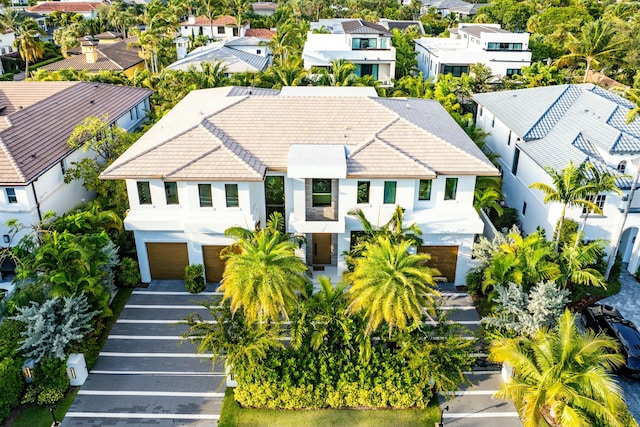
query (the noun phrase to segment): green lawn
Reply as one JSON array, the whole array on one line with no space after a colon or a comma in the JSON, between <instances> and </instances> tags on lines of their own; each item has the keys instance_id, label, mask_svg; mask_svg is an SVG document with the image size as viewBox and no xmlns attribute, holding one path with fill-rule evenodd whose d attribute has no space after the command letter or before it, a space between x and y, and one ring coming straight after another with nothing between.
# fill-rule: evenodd
<instances>
[{"instance_id":1,"label":"green lawn","mask_svg":"<svg viewBox=\"0 0 640 427\"><path fill-rule=\"evenodd\" d=\"M53 421L53 419L48 406L44 407L40 406L34 406L24 411L17 417L12 425L14 427L50 427ZM80 388L76 388L67 397L57 404L57 408L55 412L57 421L61 421L64 416L71 405L79 389Z\"/></svg>"},{"instance_id":2,"label":"green lawn","mask_svg":"<svg viewBox=\"0 0 640 427\"><path fill-rule=\"evenodd\" d=\"M324 410L290 411L244 409L240 407L234 399L232 389L227 389L219 423L219 427L242 427L246 426L275 427L294 427L303 426L326 427L342 426L349 427L378 427L391 426L395 427L432 426L440 419L440 413L436 396L432 399L428 407L423 410Z\"/></svg>"}]
</instances>

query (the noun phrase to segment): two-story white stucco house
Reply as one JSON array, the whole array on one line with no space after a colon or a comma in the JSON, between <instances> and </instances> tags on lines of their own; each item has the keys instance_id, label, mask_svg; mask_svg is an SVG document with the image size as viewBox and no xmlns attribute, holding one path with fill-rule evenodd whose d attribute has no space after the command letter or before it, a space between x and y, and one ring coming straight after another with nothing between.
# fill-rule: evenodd
<instances>
[{"instance_id":1,"label":"two-story white stucco house","mask_svg":"<svg viewBox=\"0 0 640 427\"><path fill-rule=\"evenodd\" d=\"M353 233L362 230L361 224L346 213L360 207L373 224L385 224L398 205L405 209L405 223L420 225L425 246L418 250L430 252L434 265L449 282L464 284L475 235L483 232L483 225L473 207L473 193L477 176L498 175L498 171L437 102L423 99L378 98L373 88L288 87L280 91L252 88L227 87L193 91L144 135L101 175L105 179L125 179L130 199L130 210L125 220L125 228L134 231L142 280L183 278L186 264L205 264L207 282L218 282L225 267L219 252L233 241L224 236L224 231L232 225L252 229L259 223L264 225L269 214L277 210L285 216L287 232L305 235L306 241L299 254L315 269L335 277L346 268L342 253L349 250Z\"/></svg>"},{"instance_id":2,"label":"two-story white stucco house","mask_svg":"<svg viewBox=\"0 0 640 427\"><path fill-rule=\"evenodd\" d=\"M234 37L241 37L245 36L246 31L249 27L249 23L243 24L238 27L237 21L234 17L227 15L223 15L212 20L203 16L189 16L188 19L180 24L179 32L182 37L190 37L205 36L215 40L228 40Z\"/></svg>"},{"instance_id":3,"label":"two-story white stucco house","mask_svg":"<svg viewBox=\"0 0 640 427\"><path fill-rule=\"evenodd\" d=\"M392 35L388 29L381 25L359 19L351 20L337 20L331 20L331 27L325 26L326 30L331 28L332 33L328 34L309 32L303 50L304 69L310 69L314 67L323 67L329 69L332 60L344 59L356 65L355 74L359 77L370 74L375 79L381 82L381 86L391 86L395 73L396 52L391 42Z\"/></svg>"},{"instance_id":4,"label":"two-story white stucco house","mask_svg":"<svg viewBox=\"0 0 640 427\"><path fill-rule=\"evenodd\" d=\"M151 91L146 89L85 82L0 82L0 184L0 244L6 247L10 240L6 224L7 220L16 219L25 225L36 224L46 212L52 211L61 214L90 199L92 195L84 189L80 181L64 184L63 172L75 162L94 154L70 148L67 141L73 130L86 118L96 116L107 116L110 123L126 130L136 129L146 117ZM13 240L21 238L21 233Z\"/></svg>"},{"instance_id":5,"label":"two-story white stucco house","mask_svg":"<svg viewBox=\"0 0 640 427\"><path fill-rule=\"evenodd\" d=\"M481 63L490 68L495 75L508 76L520 73L523 66L529 66L531 62L531 52L528 47L529 39L529 33L514 33L501 29L499 24L476 24L462 23L455 29L450 29L450 38L430 37L424 37L415 40L415 48L417 55L418 68L423 74L425 78L437 79L440 74L451 74L457 78L464 73L469 74L470 66L477 63Z\"/></svg>"},{"instance_id":6,"label":"two-story white stucco house","mask_svg":"<svg viewBox=\"0 0 640 427\"><path fill-rule=\"evenodd\" d=\"M559 204L543 204L544 193L528 188L533 182L553 183L543 167L561 170L571 161L576 165L588 160L601 169L634 176L638 168L631 162L640 157L640 120L625 125L625 117L633 104L617 95L591 84L553 86L473 95L478 107L476 120L478 127L488 133L487 146L500 156L499 160L503 175L503 189L508 205L518 209L524 233L534 232L539 225L551 236L559 218L561 208ZM617 184L623 192L623 198L614 193L600 194L593 201L603 209L603 215L589 214L584 233L588 239L602 238L608 240L611 248L619 241L623 262L629 262L629 271L636 272L640 250L640 239L636 239L640 225L640 194L636 192L630 206L630 212L619 237L618 231L622 225L632 179L619 176ZM579 222L584 218L582 208L568 209L567 216Z\"/></svg>"}]
</instances>

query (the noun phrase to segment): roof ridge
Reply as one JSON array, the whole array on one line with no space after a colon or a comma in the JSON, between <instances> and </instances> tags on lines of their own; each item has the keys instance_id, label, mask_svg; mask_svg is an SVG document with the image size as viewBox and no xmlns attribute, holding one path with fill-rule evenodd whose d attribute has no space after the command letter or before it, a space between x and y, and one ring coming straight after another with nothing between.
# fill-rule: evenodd
<instances>
[{"instance_id":1,"label":"roof ridge","mask_svg":"<svg viewBox=\"0 0 640 427\"><path fill-rule=\"evenodd\" d=\"M438 175L432 168L425 164L424 164L397 147L384 138L380 136L376 135L376 139L383 143L387 148L399 154L411 162L415 163L420 167L433 174L434 175Z\"/></svg>"},{"instance_id":2,"label":"roof ridge","mask_svg":"<svg viewBox=\"0 0 640 427\"><path fill-rule=\"evenodd\" d=\"M569 84L562 92L537 120L524 134L522 138L525 139L538 139L544 137L544 135L539 136L533 132L548 118L550 118L550 114L554 109L563 107L560 104L565 98L573 95L573 90L581 92L577 94L571 105L576 101L583 90L576 85ZM555 126L559 119L554 119L551 127ZM568 109L567 107L562 113L561 118Z\"/></svg>"},{"instance_id":3,"label":"roof ridge","mask_svg":"<svg viewBox=\"0 0 640 427\"><path fill-rule=\"evenodd\" d=\"M246 168L262 178L263 173L261 173L247 161L244 157L239 154L243 153L250 157L252 161L266 170L266 165L252 153L237 142L225 132L206 119L203 126L207 131L220 140L222 147L226 149L243 164L244 164Z\"/></svg>"},{"instance_id":4,"label":"roof ridge","mask_svg":"<svg viewBox=\"0 0 640 427\"><path fill-rule=\"evenodd\" d=\"M0 135L0 147L5 154L9 160L20 179L25 182L27 181L26 177L22 169L19 165L15 158L11 153L11 152L6 145L3 138Z\"/></svg>"},{"instance_id":5,"label":"roof ridge","mask_svg":"<svg viewBox=\"0 0 640 427\"><path fill-rule=\"evenodd\" d=\"M350 151L348 158L356 154L361 151L373 142L377 138L379 133L387 129L401 118L397 114L396 117L387 124L373 133L373 135L365 139L359 144L355 148L351 153ZM396 114L393 111L391 112Z\"/></svg>"},{"instance_id":6,"label":"roof ridge","mask_svg":"<svg viewBox=\"0 0 640 427\"><path fill-rule=\"evenodd\" d=\"M165 174L163 178L167 178L181 170L182 170L192 165L197 162L216 151L220 149L223 145L220 140L220 144L207 151L202 154L169 172Z\"/></svg>"}]
</instances>

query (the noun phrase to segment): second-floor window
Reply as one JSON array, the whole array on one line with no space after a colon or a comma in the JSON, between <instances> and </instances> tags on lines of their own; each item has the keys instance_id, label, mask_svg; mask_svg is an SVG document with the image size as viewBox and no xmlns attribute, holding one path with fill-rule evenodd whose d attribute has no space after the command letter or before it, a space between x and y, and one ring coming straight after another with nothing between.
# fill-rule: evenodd
<instances>
[{"instance_id":1,"label":"second-floor window","mask_svg":"<svg viewBox=\"0 0 640 427\"><path fill-rule=\"evenodd\" d=\"M384 192L383 203L386 204L395 204L396 202L396 194L397 182L395 181L385 181L384 184Z\"/></svg>"},{"instance_id":2,"label":"second-floor window","mask_svg":"<svg viewBox=\"0 0 640 427\"><path fill-rule=\"evenodd\" d=\"M239 207L239 203L238 184L225 184L225 188L226 202L227 207Z\"/></svg>"},{"instance_id":3,"label":"second-floor window","mask_svg":"<svg viewBox=\"0 0 640 427\"><path fill-rule=\"evenodd\" d=\"M150 190L150 186L148 181L141 181L137 182L137 186L139 201L140 205L147 205L152 203L151 195Z\"/></svg>"},{"instance_id":4,"label":"second-floor window","mask_svg":"<svg viewBox=\"0 0 640 427\"><path fill-rule=\"evenodd\" d=\"M7 200L9 204L13 204L17 203L17 198L16 193L14 188L6 188L6 190Z\"/></svg>"},{"instance_id":5,"label":"second-floor window","mask_svg":"<svg viewBox=\"0 0 640 427\"><path fill-rule=\"evenodd\" d=\"M165 190L166 202L168 205L179 204L179 199L178 194L177 183L175 182L165 182L164 184Z\"/></svg>"},{"instance_id":6,"label":"second-floor window","mask_svg":"<svg viewBox=\"0 0 640 427\"><path fill-rule=\"evenodd\" d=\"M370 181L358 181L357 194L357 202L358 204L369 203L370 183Z\"/></svg>"},{"instance_id":7,"label":"second-floor window","mask_svg":"<svg viewBox=\"0 0 640 427\"><path fill-rule=\"evenodd\" d=\"M418 200L427 201L431 199L432 180L420 180L419 185L419 187Z\"/></svg>"},{"instance_id":8,"label":"second-floor window","mask_svg":"<svg viewBox=\"0 0 640 427\"><path fill-rule=\"evenodd\" d=\"M511 171L513 175L516 175L517 173L519 163L520 151L518 148L516 148L514 154L513 162Z\"/></svg>"},{"instance_id":9,"label":"second-floor window","mask_svg":"<svg viewBox=\"0 0 640 427\"><path fill-rule=\"evenodd\" d=\"M487 50L494 51L523 51L523 43L494 42L489 42Z\"/></svg>"},{"instance_id":10,"label":"second-floor window","mask_svg":"<svg viewBox=\"0 0 640 427\"><path fill-rule=\"evenodd\" d=\"M606 195L602 194L599 194L595 196L591 195L587 196L586 199L587 200L595 204L602 211L604 208L605 203L606 199ZM586 214L588 209L587 207L583 207L582 212L582 214ZM593 210L589 209L589 213L592 214Z\"/></svg>"},{"instance_id":11,"label":"second-floor window","mask_svg":"<svg viewBox=\"0 0 640 427\"><path fill-rule=\"evenodd\" d=\"M446 178L445 183L445 187L444 200L455 200L457 195L457 190L458 178Z\"/></svg>"},{"instance_id":12,"label":"second-floor window","mask_svg":"<svg viewBox=\"0 0 640 427\"><path fill-rule=\"evenodd\" d=\"M199 197L199 201L200 207L213 207L212 193L212 189L210 184L198 184Z\"/></svg>"},{"instance_id":13,"label":"second-floor window","mask_svg":"<svg viewBox=\"0 0 640 427\"><path fill-rule=\"evenodd\" d=\"M376 49L377 47L377 39L375 38L353 38L352 41L352 49Z\"/></svg>"},{"instance_id":14,"label":"second-floor window","mask_svg":"<svg viewBox=\"0 0 640 427\"><path fill-rule=\"evenodd\" d=\"M312 179L312 207L322 207L331 206L332 191L330 179Z\"/></svg>"}]
</instances>

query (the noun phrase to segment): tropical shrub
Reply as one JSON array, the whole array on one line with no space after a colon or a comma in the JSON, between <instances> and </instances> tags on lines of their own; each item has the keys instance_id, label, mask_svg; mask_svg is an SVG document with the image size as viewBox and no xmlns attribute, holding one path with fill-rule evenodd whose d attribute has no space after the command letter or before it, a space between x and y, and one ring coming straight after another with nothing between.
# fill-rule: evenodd
<instances>
[{"instance_id":1,"label":"tropical shrub","mask_svg":"<svg viewBox=\"0 0 640 427\"><path fill-rule=\"evenodd\" d=\"M119 285L125 287L134 287L140 283L141 279L139 268L137 261L133 259L125 257L121 260L119 268L117 272L117 277Z\"/></svg>"},{"instance_id":2,"label":"tropical shrub","mask_svg":"<svg viewBox=\"0 0 640 427\"><path fill-rule=\"evenodd\" d=\"M25 325L19 321L11 319L5 319L0 325L0 360L1 360L7 357L13 358L17 355L21 334L25 329Z\"/></svg>"},{"instance_id":3,"label":"tropical shrub","mask_svg":"<svg viewBox=\"0 0 640 427\"><path fill-rule=\"evenodd\" d=\"M0 394L0 422L8 415L10 410L18 405L20 396L25 384L21 371L21 359L4 358L0 362L0 382L2 390Z\"/></svg>"},{"instance_id":4,"label":"tropical shrub","mask_svg":"<svg viewBox=\"0 0 640 427\"><path fill-rule=\"evenodd\" d=\"M33 358L36 363L46 358L66 359L65 351L73 344L80 341L93 330L91 321L98 313L91 310L86 296L82 294L69 297L54 297L41 304L33 302L28 306L18 308L18 314L11 318L26 324L26 330L21 333L23 340L19 348L26 358Z\"/></svg>"},{"instance_id":5,"label":"tropical shrub","mask_svg":"<svg viewBox=\"0 0 640 427\"><path fill-rule=\"evenodd\" d=\"M190 265L187 265L185 269L185 286L188 292L193 293L200 293L205 289L204 268L202 264L194 264Z\"/></svg>"}]
</instances>

